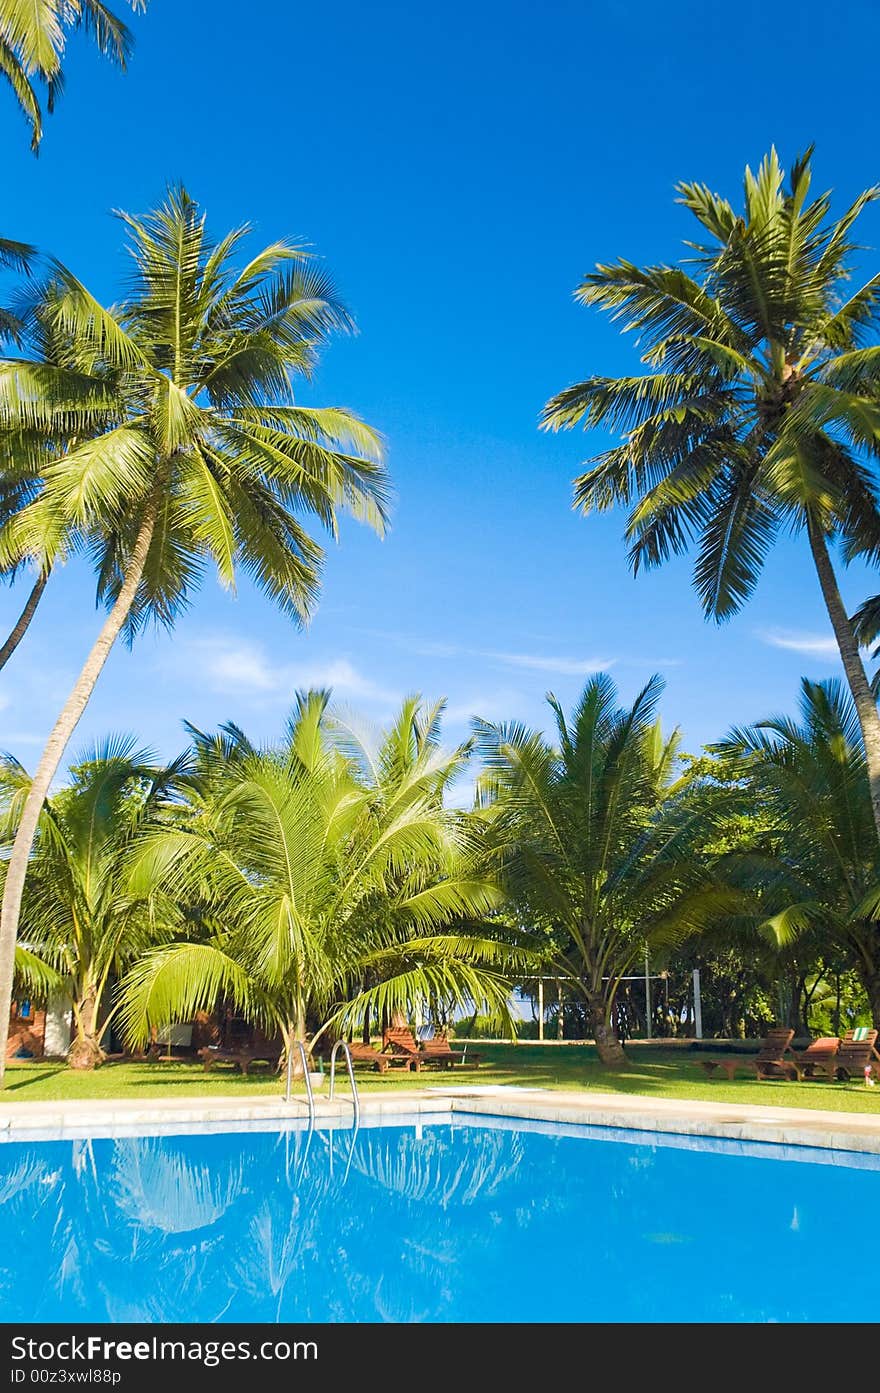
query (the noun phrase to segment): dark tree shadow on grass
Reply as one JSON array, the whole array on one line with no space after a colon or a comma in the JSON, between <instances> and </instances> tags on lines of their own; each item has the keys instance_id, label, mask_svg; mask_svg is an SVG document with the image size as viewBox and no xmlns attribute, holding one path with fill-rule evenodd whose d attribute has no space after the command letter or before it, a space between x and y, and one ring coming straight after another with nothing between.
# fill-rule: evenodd
<instances>
[{"instance_id":1,"label":"dark tree shadow on grass","mask_svg":"<svg viewBox=\"0 0 880 1393\"><path fill-rule=\"evenodd\" d=\"M28 1075L24 1078L16 1080L12 1082L6 1082L3 1091L9 1093L24 1088L28 1088L44 1080L56 1078L61 1071L62 1065L55 1068L46 1070L38 1074Z\"/></svg>"}]
</instances>

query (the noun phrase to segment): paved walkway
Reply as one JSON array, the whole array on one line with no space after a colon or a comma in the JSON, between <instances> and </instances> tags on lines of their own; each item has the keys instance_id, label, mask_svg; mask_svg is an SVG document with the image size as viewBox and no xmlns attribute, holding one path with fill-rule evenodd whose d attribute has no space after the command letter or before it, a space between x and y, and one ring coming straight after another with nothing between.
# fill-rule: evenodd
<instances>
[{"instance_id":1,"label":"paved walkway","mask_svg":"<svg viewBox=\"0 0 880 1393\"><path fill-rule=\"evenodd\" d=\"M838 1112L586 1092L568 1092L489 1085L484 1086L432 1087L361 1096L362 1126L376 1126L399 1117L458 1114L526 1119L532 1123L569 1124L816 1148L880 1155L880 1116ZM107 1135L120 1131L188 1130L194 1125L227 1128L237 1123L271 1126L283 1121L306 1120L305 1099L297 1096L288 1106L282 1099L263 1096L247 1098L196 1098L8 1103L0 1104L0 1141L37 1139L50 1135ZM318 1099L318 1126L351 1125L352 1102L344 1097L332 1101Z\"/></svg>"}]
</instances>

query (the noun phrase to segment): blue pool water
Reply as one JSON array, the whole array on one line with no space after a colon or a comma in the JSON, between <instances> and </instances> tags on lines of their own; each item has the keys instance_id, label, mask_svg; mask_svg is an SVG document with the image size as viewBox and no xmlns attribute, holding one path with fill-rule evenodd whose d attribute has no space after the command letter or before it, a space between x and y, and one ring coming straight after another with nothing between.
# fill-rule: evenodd
<instances>
[{"instance_id":1,"label":"blue pool water","mask_svg":"<svg viewBox=\"0 0 880 1393\"><path fill-rule=\"evenodd\" d=\"M0 1144L0 1309L4 1321L671 1321L831 1321L853 1317L846 1275L873 1271L880 1242L880 1173L875 1158L730 1146L695 1147L689 1139L547 1127L457 1116L352 1132L250 1131L165 1136L17 1142Z\"/></svg>"}]
</instances>

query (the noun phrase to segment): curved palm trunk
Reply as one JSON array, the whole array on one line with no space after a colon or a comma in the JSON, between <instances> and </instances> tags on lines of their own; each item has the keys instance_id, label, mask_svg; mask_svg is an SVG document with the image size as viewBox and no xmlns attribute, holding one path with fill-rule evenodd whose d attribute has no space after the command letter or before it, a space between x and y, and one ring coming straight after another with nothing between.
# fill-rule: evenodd
<instances>
[{"instance_id":1,"label":"curved palm trunk","mask_svg":"<svg viewBox=\"0 0 880 1393\"><path fill-rule=\"evenodd\" d=\"M24 636L34 615L49 578L49 571L41 573L32 589L22 612L20 616L5 642L0 649L0 671L4 667Z\"/></svg>"},{"instance_id":2,"label":"curved palm trunk","mask_svg":"<svg viewBox=\"0 0 880 1393\"><path fill-rule=\"evenodd\" d=\"M621 1044L610 1022L610 1003L600 994L591 994L587 997L594 1040L601 1064L617 1068L626 1067L629 1061Z\"/></svg>"},{"instance_id":3,"label":"curved palm trunk","mask_svg":"<svg viewBox=\"0 0 880 1393\"><path fill-rule=\"evenodd\" d=\"M286 1019L281 1028L282 1039L284 1047L281 1062L284 1069L292 1059L291 1073L293 1077L303 1077L302 1053L297 1047L300 1042L306 1047L306 1053L310 1063L311 1052L307 1042L307 1026L305 1004L301 994L297 991L293 1014Z\"/></svg>"},{"instance_id":4,"label":"curved palm trunk","mask_svg":"<svg viewBox=\"0 0 880 1393\"><path fill-rule=\"evenodd\" d=\"M75 1007L76 1034L68 1052L68 1065L74 1069L93 1069L102 1063L106 1057L99 1041L97 1027L99 1001L96 989L91 987L85 996Z\"/></svg>"},{"instance_id":5,"label":"curved palm trunk","mask_svg":"<svg viewBox=\"0 0 880 1393\"><path fill-rule=\"evenodd\" d=\"M291 1076L295 1078L303 1076L302 1059L299 1051L296 1047L299 1037L296 1025L288 1021L281 1029L283 1045L283 1051L280 1062L282 1070L290 1066Z\"/></svg>"},{"instance_id":6,"label":"curved palm trunk","mask_svg":"<svg viewBox=\"0 0 880 1393\"><path fill-rule=\"evenodd\" d=\"M874 822L880 841L880 717L875 699L872 693L854 634L842 600L824 536L821 530L812 520L808 520L808 534L813 558L848 684L858 716L864 744Z\"/></svg>"},{"instance_id":7,"label":"curved palm trunk","mask_svg":"<svg viewBox=\"0 0 880 1393\"><path fill-rule=\"evenodd\" d=\"M21 903L29 859L42 807L67 745L83 713L103 667L133 603L144 568L155 528L156 510L153 506L145 512L132 554L129 568L119 594L47 741L28 794L8 864L0 917L0 1084L4 1076L16 943Z\"/></svg>"}]
</instances>

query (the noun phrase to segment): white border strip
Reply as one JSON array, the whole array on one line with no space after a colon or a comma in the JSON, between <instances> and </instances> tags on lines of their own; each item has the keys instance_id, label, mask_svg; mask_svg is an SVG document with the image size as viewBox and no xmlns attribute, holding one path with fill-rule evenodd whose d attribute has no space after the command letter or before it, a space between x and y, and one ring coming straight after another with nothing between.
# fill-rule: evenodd
<instances>
[{"instance_id":1,"label":"white border strip","mask_svg":"<svg viewBox=\"0 0 880 1393\"><path fill-rule=\"evenodd\" d=\"M428 1088L385 1095L367 1094L361 1098L362 1126L380 1126L404 1118L436 1121L456 1113L474 1119L512 1119L517 1123L559 1124L566 1130L586 1127L611 1140L609 1133L650 1133L656 1144L685 1145L695 1138L793 1149L880 1157L880 1116L716 1103L703 1100L654 1099L642 1096L533 1090L488 1086L474 1089ZM307 1125L303 1098L287 1105L279 1098L258 1097L247 1100L175 1099L152 1103L135 1100L79 1101L72 1103L28 1103L0 1106L0 1144L93 1136L184 1134L192 1131L266 1130ZM333 1102L319 1100L317 1126L351 1128L351 1101L343 1098Z\"/></svg>"}]
</instances>

